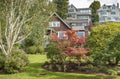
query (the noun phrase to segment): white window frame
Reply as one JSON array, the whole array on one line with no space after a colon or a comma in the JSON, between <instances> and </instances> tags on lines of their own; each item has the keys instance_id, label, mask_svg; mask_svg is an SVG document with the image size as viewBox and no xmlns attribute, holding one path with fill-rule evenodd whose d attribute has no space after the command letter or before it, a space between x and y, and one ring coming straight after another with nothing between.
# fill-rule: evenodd
<instances>
[{"instance_id":1,"label":"white window frame","mask_svg":"<svg viewBox=\"0 0 120 79\"><path fill-rule=\"evenodd\" d=\"M60 21L52 21L54 22L49 22L49 27L60 27Z\"/></svg>"},{"instance_id":2,"label":"white window frame","mask_svg":"<svg viewBox=\"0 0 120 79\"><path fill-rule=\"evenodd\" d=\"M62 39L67 35L65 34L61 33L66 31L58 31L58 36L61 40ZM63 34L63 38L60 38L60 33Z\"/></svg>"}]
</instances>

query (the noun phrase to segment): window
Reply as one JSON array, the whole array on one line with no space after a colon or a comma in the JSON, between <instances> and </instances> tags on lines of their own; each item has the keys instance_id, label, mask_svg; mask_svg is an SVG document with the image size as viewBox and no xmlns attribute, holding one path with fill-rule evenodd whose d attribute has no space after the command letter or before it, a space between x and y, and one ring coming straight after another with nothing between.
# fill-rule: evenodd
<instances>
[{"instance_id":1,"label":"window","mask_svg":"<svg viewBox=\"0 0 120 79\"><path fill-rule=\"evenodd\" d=\"M59 21L55 21L53 22L49 22L49 27L60 27L60 22Z\"/></svg>"},{"instance_id":2,"label":"window","mask_svg":"<svg viewBox=\"0 0 120 79\"><path fill-rule=\"evenodd\" d=\"M101 13L101 15L106 15L108 13L104 10L102 10Z\"/></svg>"},{"instance_id":3,"label":"window","mask_svg":"<svg viewBox=\"0 0 120 79\"><path fill-rule=\"evenodd\" d=\"M63 39L64 36L63 35L61 32L58 32L58 37L61 39Z\"/></svg>"},{"instance_id":4,"label":"window","mask_svg":"<svg viewBox=\"0 0 120 79\"><path fill-rule=\"evenodd\" d=\"M115 4L113 4L112 9L115 9Z\"/></svg>"},{"instance_id":5,"label":"window","mask_svg":"<svg viewBox=\"0 0 120 79\"><path fill-rule=\"evenodd\" d=\"M62 32L60 31L58 32L58 36L61 40L62 39L66 36L63 32L62 30Z\"/></svg>"},{"instance_id":6,"label":"window","mask_svg":"<svg viewBox=\"0 0 120 79\"><path fill-rule=\"evenodd\" d=\"M74 9L70 9L69 12L74 12Z\"/></svg>"},{"instance_id":7,"label":"window","mask_svg":"<svg viewBox=\"0 0 120 79\"><path fill-rule=\"evenodd\" d=\"M101 17L100 20L100 21L104 21L105 19L105 17Z\"/></svg>"},{"instance_id":8,"label":"window","mask_svg":"<svg viewBox=\"0 0 120 79\"><path fill-rule=\"evenodd\" d=\"M70 16L73 18L75 18L75 15L73 14Z\"/></svg>"},{"instance_id":9,"label":"window","mask_svg":"<svg viewBox=\"0 0 120 79\"><path fill-rule=\"evenodd\" d=\"M111 12L112 15L115 15L117 13L115 12Z\"/></svg>"},{"instance_id":10,"label":"window","mask_svg":"<svg viewBox=\"0 0 120 79\"><path fill-rule=\"evenodd\" d=\"M82 23L82 26L87 26L87 23Z\"/></svg>"},{"instance_id":11,"label":"window","mask_svg":"<svg viewBox=\"0 0 120 79\"><path fill-rule=\"evenodd\" d=\"M109 20L111 20L111 17L106 18Z\"/></svg>"},{"instance_id":12,"label":"window","mask_svg":"<svg viewBox=\"0 0 120 79\"><path fill-rule=\"evenodd\" d=\"M86 16L78 16L79 19L88 19L90 17Z\"/></svg>"},{"instance_id":13,"label":"window","mask_svg":"<svg viewBox=\"0 0 120 79\"><path fill-rule=\"evenodd\" d=\"M75 30L85 30L85 26L73 26L72 29Z\"/></svg>"},{"instance_id":14,"label":"window","mask_svg":"<svg viewBox=\"0 0 120 79\"><path fill-rule=\"evenodd\" d=\"M80 9L77 11L82 14L90 14L91 12L91 11L87 9L88 10L84 10Z\"/></svg>"},{"instance_id":15,"label":"window","mask_svg":"<svg viewBox=\"0 0 120 79\"><path fill-rule=\"evenodd\" d=\"M77 35L80 36L85 36L85 32L77 32Z\"/></svg>"},{"instance_id":16,"label":"window","mask_svg":"<svg viewBox=\"0 0 120 79\"><path fill-rule=\"evenodd\" d=\"M113 17L116 21L119 20L120 20L120 18L118 17Z\"/></svg>"}]
</instances>

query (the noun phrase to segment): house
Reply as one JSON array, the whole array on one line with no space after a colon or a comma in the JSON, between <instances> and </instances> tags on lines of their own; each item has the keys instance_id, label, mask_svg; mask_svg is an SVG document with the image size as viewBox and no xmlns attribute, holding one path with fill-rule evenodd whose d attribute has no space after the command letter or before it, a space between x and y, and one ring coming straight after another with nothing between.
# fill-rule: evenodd
<instances>
[{"instance_id":1,"label":"house","mask_svg":"<svg viewBox=\"0 0 120 79\"><path fill-rule=\"evenodd\" d=\"M48 32L49 34L53 32L56 32L57 33L59 38L63 38L62 32L68 30L70 30L71 29L69 25L56 13L53 13L49 18L50 22L49 20L49 25Z\"/></svg>"},{"instance_id":2,"label":"house","mask_svg":"<svg viewBox=\"0 0 120 79\"><path fill-rule=\"evenodd\" d=\"M99 23L112 22L120 22L120 12L119 3L116 4L118 5L112 4L114 5L108 5L104 4L98 11L99 19Z\"/></svg>"},{"instance_id":3,"label":"house","mask_svg":"<svg viewBox=\"0 0 120 79\"><path fill-rule=\"evenodd\" d=\"M68 22L69 27L70 25L72 29L75 30L79 30L80 31L78 35L81 36L88 36L88 34L92 24L91 15L92 17L91 9L89 8L77 8L72 4L71 4L68 9L68 18L64 21L66 21L67 24Z\"/></svg>"},{"instance_id":4,"label":"house","mask_svg":"<svg viewBox=\"0 0 120 79\"><path fill-rule=\"evenodd\" d=\"M69 20L69 22L74 20L71 19L64 20L56 13L53 13L49 18L50 21L49 22L48 34L53 33L51 32L56 32L57 33L59 38L63 38L63 34L62 36L63 33L61 33L67 30L78 30L80 31L76 34L79 36L83 36L87 37L89 33L88 26L82 25L78 26L80 25L76 26L72 26L71 28L68 22L68 21ZM79 20L78 24L80 22ZM77 20L76 19L76 21L77 21ZM83 23L83 20L82 21ZM87 21L88 21L88 20L87 19ZM66 21L67 21L67 22L66 23Z\"/></svg>"}]
</instances>

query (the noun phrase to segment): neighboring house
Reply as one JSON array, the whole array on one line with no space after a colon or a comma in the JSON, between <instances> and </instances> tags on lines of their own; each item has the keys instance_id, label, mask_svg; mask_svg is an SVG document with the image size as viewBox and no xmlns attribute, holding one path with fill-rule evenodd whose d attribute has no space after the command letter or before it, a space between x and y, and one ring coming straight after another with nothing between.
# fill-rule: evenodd
<instances>
[{"instance_id":1,"label":"neighboring house","mask_svg":"<svg viewBox=\"0 0 120 79\"><path fill-rule=\"evenodd\" d=\"M67 23L56 13L54 13L50 16L49 21L50 19L49 23L49 27L48 30L49 28L48 32L51 33L52 32L56 32L57 33L59 38L63 38L62 33L63 31L70 30L71 29Z\"/></svg>"},{"instance_id":2,"label":"neighboring house","mask_svg":"<svg viewBox=\"0 0 120 79\"><path fill-rule=\"evenodd\" d=\"M99 20L100 23L111 22L120 22L120 12L119 3L116 4L118 5L112 4L114 5L105 5L105 4L98 10Z\"/></svg>"},{"instance_id":3,"label":"neighboring house","mask_svg":"<svg viewBox=\"0 0 120 79\"><path fill-rule=\"evenodd\" d=\"M72 4L71 4L68 9L68 18L65 20L70 26L73 30L77 30L81 31L77 34L80 36L87 36L92 24L91 17L92 16L91 9L89 8L77 8Z\"/></svg>"}]
</instances>

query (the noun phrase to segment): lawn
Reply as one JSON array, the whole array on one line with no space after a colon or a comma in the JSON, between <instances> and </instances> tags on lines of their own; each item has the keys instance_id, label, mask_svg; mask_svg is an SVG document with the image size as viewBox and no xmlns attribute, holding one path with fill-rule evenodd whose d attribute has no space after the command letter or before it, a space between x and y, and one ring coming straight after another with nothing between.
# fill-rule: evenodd
<instances>
[{"instance_id":1,"label":"lawn","mask_svg":"<svg viewBox=\"0 0 120 79\"><path fill-rule=\"evenodd\" d=\"M26 72L15 74L11 74L13 75L9 74L4 75L6 74L0 74L0 79L120 79L120 77L108 76L91 75L85 74L68 73L56 72L52 72L45 70L41 68L41 65L47 60L45 55L29 55L30 63L31 64L27 67ZM38 75L40 74L47 74L45 75Z\"/></svg>"}]
</instances>

